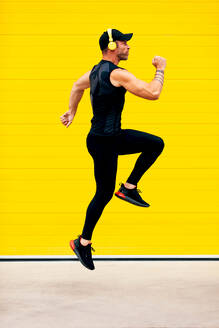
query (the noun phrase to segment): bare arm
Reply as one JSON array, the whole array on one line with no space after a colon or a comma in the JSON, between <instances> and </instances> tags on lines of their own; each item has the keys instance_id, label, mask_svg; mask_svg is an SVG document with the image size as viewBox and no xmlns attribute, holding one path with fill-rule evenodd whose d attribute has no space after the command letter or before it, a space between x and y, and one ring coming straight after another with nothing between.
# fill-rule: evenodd
<instances>
[{"instance_id":1,"label":"bare arm","mask_svg":"<svg viewBox=\"0 0 219 328\"><path fill-rule=\"evenodd\" d=\"M162 84L156 79L154 79L149 83L146 82L137 78L131 73L126 70L118 69L116 69L111 72L110 77L110 78L121 86L123 86L126 90L135 95L145 99L154 100L158 99L162 89Z\"/></svg>"},{"instance_id":2,"label":"bare arm","mask_svg":"<svg viewBox=\"0 0 219 328\"><path fill-rule=\"evenodd\" d=\"M91 71L88 71L77 80L73 85L70 96L69 105L69 110L63 114L60 118L61 121L63 125L65 125L67 127L71 124L76 113L78 105L83 95L85 89L90 87L90 85L89 76Z\"/></svg>"},{"instance_id":3,"label":"bare arm","mask_svg":"<svg viewBox=\"0 0 219 328\"><path fill-rule=\"evenodd\" d=\"M73 85L70 96L69 105L69 110L74 114L76 113L78 105L83 95L85 89L89 88L90 86L89 76L91 71L88 71L77 80Z\"/></svg>"}]
</instances>

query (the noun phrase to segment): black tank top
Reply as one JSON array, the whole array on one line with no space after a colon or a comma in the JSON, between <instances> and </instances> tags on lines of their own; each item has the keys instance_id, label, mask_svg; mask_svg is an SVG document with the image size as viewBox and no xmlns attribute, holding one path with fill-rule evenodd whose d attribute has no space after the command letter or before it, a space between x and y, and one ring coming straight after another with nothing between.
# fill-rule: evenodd
<instances>
[{"instance_id":1,"label":"black tank top","mask_svg":"<svg viewBox=\"0 0 219 328\"><path fill-rule=\"evenodd\" d=\"M127 90L123 87L115 87L110 81L110 73L115 69L119 68L123 69L125 68L119 67L110 61L102 60L92 68L89 78L90 80L90 93L91 103L93 111L93 117L91 120L92 125L89 133L92 134L106 136L106 135L111 136L120 134L121 129L121 114L123 109L125 98L125 94Z\"/></svg>"}]
</instances>

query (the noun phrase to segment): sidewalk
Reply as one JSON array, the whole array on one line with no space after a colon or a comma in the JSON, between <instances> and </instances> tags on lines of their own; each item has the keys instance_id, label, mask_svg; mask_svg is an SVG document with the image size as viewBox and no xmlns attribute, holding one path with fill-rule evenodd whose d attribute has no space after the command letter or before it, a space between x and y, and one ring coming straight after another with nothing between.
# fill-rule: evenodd
<instances>
[{"instance_id":1,"label":"sidewalk","mask_svg":"<svg viewBox=\"0 0 219 328\"><path fill-rule=\"evenodd\" d=\"M18 328L59 328L175 328L219 328L219 262L203 261L162 261L126 261L94 261L96 269L92 271L86 269L78 261L66 262L0 262L0 326L4 328L14 326Z\"/></svg>"}]
</instances>

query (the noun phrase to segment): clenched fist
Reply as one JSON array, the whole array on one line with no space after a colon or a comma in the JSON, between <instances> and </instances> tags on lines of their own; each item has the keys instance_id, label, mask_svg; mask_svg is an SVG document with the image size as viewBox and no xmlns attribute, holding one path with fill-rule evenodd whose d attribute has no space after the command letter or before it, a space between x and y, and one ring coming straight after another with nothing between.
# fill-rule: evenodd
<instances>
[{"instance_id":1,"label":"clenched fist","mask_svg":"<svg viewBox=\"0 0 219 328\"><path fill-rule=\"evenodd\" d=\"M63 125L65 125L67 127L71 124L75 115L76 114L72 113L70 110L66 112L60 117L60 119Z\"/></svg>"},{"instance_id":2,"label":"clenched fist","mask_svg":"<svg viewBox=\"0 0 219 328\"><path fill-rule=\"evenodd\" d=\"M152 60L152 64L158 69L164 70L166 66L166 59L162 57L158 56L155 56Z\"/></svg>"}]
</instances>

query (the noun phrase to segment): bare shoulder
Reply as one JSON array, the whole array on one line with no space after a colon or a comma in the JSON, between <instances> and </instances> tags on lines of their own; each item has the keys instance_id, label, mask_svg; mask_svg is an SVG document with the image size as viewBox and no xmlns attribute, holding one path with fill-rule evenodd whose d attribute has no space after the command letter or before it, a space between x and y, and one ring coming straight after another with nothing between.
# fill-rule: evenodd
<instances>
[{"instance_id":1,"label":"bare shoulder","mask_svg":"<svg viewBox=\"0 0 219 328\"><path fill-rule=\"evenodd\" d=\"M157 99L156 95L155 95L150 83L148 83L136 77L131 73L128 71L124 69L116 69L111 72L110 79L111 82L112 80L112 84L118 87L121 86L131 93L142 98L153 100Z\"/></svg>"},{"instance_id":2,"label":"bare shoulder","mask_svg":"<svg viewBox=\"0 0 219 328\"><path fill-rule=\"evenodd\" d=\"M81 76L75 83L76 84L74 84L76 88L80 90L84 90L90 87L90 83L89 78L91 71L90 69L89 71L88 71Z\"/></svg>"},{"instance_id":3,"label":"bare shoulder","mask_svg":"<svg viewBox=\"0 0 219 328\"><path fill-rule=\"evenodd\" d=\"M110 80L113 85L117 87L123 86L126 82L130 81L130 79L135 79L135 76L131 73L125 69L118 68L113 70L110 75Z\"/></svg>"}]
</instances>

